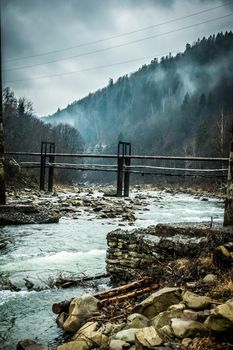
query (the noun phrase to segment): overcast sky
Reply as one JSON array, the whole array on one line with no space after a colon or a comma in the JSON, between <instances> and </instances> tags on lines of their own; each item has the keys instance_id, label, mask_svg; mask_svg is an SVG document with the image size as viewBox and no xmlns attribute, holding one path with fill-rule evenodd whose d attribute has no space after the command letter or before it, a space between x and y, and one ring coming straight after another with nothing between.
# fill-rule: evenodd
<instances>
[{"instance_id":1,"label":"overcast sky","mask_svg":"<svg viewBox=\"0 0 233 350\"><path fill-rule=\"evenodd\" d=\"M107 85L109 78L116 80L119 76L135 71L143 64L148 63L155 57L171 52L183 51L187 42L191 43L198 38L222 31L233 29L233 16L217 19L233 12L233 2L217 0L89 0L0 0L2 4L3 70L3 76L4 86L10 86L15 92L17 97L23 96L33 101L36 115L47 115L92 92ZM191 14L219 6L224 4L224 6L190 17ZM184 29L180 29L205 21L209 21L203 24ZM190 16L177 21L171 21L183 16ZM157 23L171 22L156 27ZM116 36L134 31L129 35ZM145 30L139 30L149 26L153 26ZM99 68L111 65L111 67ZM149 37L153 38L141 40Z\"/></svg>"}]
</instances>

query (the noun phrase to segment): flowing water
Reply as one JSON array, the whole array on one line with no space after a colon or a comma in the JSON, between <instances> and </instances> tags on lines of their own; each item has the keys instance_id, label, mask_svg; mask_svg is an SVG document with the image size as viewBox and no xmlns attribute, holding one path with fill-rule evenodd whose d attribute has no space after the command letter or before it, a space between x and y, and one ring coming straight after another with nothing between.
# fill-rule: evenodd
<instances>
[{"instance_id":1,"label":"flowing water","mask_svg":"<svg viewBox=\"0 0 233 350\"><path fill-rule=\"evenodd\" d=\"M55 320L56 316L52 314L51 307L52 303L68 299L86 293L95 293L96 289L103 290L110 286L107 278L98 281L98 286L94 284L87 287L64 289L47 288L60 273L67 276L80 275L92 275L105 272L106 233L118 227L119 219L91 219L87 215L75 220L64 218L57 224L14 226L0 228L0 239L6 239L9 243L5 249L1 250L0 261L0 269L1 277L10 279L14 286L21 288L18 292L5 289L0 291L0 348L5 350L12 349L17 341L22 338L31 338L43 343L55 344L62 335L62 331L57 328ZM136 221L133 227L144 227L152 224L170 222L195 222L210 221L211 216L215 222L222 222L223 216L223 202L215 199L204 201L187 194L169 194L164 192L149 191L138 193L132 193L132 197L137 195L145 197L148 205L136 211ZM25 285L25 278L33 282L38 291L28 291Z\"/></svg>"}]
</instances>

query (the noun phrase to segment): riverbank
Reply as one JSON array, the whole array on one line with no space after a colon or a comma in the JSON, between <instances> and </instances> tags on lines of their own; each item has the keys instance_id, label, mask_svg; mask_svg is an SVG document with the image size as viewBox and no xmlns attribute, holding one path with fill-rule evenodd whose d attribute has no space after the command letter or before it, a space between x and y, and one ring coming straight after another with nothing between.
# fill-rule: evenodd
<instances>
[{"instance_id":1,"label":"riverbank","mask_svg":"<svg viewBox=\"0 0 233 350\"><path fill-rule=\"evenodd\" d=\"M223 228L219 225L211 228L204 225L186 225L163 225L130 231L119 229L108 234L107 268L114 281L131 280L141 275L141 279L121 286L112 290L93 295L86 295L53 305L53 311L58 314L57 323L69 336L65 343L56 347L56 350L73 350L110 349L115 350L132 349L156 349L161 350L181 349L185 350L233 349L233 283L232 279L233 265L233 230L229 228Z\"/></svg>"},{"instance_id":2,"label":"riverbank","mask_svg":"<svg viewBox=\"0 0 233 350\"><path fill-rule=\"evenodd\" d=\"M10 290L7 283L2 286L2 292L0 291L2 301L0 322L1 334L4 338L5 349L13 349L17 339L28 337L36 339L52 348L62 340L63 334L57 327L51 312L51 306L54 302L72 298L87 293L96 294L96 287L99 292L110 288L109 278L100 280L96 283L88 283L70 289L54 288L54 281L62 275L69 279L74 279L90 275L105 273L106 236L108 232L118 228L141 228L160 223L185 221L206 222L210 223L212 217L214 223L222 223L223 213L223 201L205 196L198 196L181 193L174 194L168 189L159 191L155 190L141 190L137 187L132 189L130 198L123 198L109 197L115 188L110 187L107 191L102 187L88 188L57 188L56 194L40 193L27 187L21 192L12 191L8 198L12 205L15 203L29 205L34 204L44 206L50 211L60 216L59 224L39 225L32 225L5 227L1 229L1 240L7 244L1 252L0 264L2 272L6 278L19 292ZM34 284L32 289L26 279ZM34 327L35 321L38 327Z\"/></svg>"}]
</instances>

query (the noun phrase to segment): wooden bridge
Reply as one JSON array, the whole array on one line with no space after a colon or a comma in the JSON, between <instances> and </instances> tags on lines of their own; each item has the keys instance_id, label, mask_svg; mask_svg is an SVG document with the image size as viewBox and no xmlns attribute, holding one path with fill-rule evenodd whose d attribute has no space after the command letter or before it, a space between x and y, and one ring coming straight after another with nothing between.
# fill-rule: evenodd
<instances>
[{"instance_id":1,"label":"wooden bridge","mask_svg":"<svg viewBox=\"0 0 233 350\"><path fill-rule=\"evenodd\" d=\"M4 156L17 156L17 158L31 156L40 158L37 162L33 161L18 161L18 165L22 168L40 168L40 190L45 190L46 169L48 169L48 191L53 191L53 179L54 169L69 169L83 171L90 171L113 172L117 173L117 197L129 196L129 174L135 174L165 176L171 176L216 177L227 178L229 158L197 157L188 157L145 155L131 155L131 144L127 142L118 142L118 154L101 154L79 153L74 154L64 153L55 153L55 143L41 142L41 153L29 152L6 152ZM200 164L207 163L222 165L217 168L204 168L203 166L198 168L191 167L175 167L148 165L143 164L143 161L173 161L175 164L177 161L185 163L198 163ZM107 159L115 160L115 164L101 164L85 163L81 162L84 159ZM76 158L81 161L77 163L55 162L55 158L61 158ZM137 159L137 165L131 163Z\"/></svg>"},{"instance_id":2,"label":"wooden bridge","mask_svg":"<svg viewBox=\"0 0 233 350\"><path fill-rule=\"evenodd\" d=\"M229 158L214 157L194 157L172 156L146 155L133 155L131 151L131 143L119 141L118 145L118 154L101 154L79 153L74 154L62 153L55 153L55 143L45 142L41 143L41 153L31 152L5 152L5 157L12 157L16 155L17 159L28 156L38 158L38 161L18 161L17 164L22 168L40 168L40 190L45 190L46 169L48 173L48 192L53 191L53 185L54 169L68 169L84 171L116 172L117 188L116 193L117 197L129 197L130 174L136 174L162 176L204 177L221 178L227 180L227 194L224 223L233 225L233 156L233 141ZM173 161L174 166L158 166L151 164L142 164L145 162L160 161ZM86 163L82 161L86 159L107 160L114 161L114 164L102 164L98 163L94 164L90 162ZM55 159L64 158L79 159L79 163L55 162ZM184 167L176 166L177 162L184 164ZM218 164L215 168L203 166L207 164L212 166ZM192 165L192 167L187 167L187 162ZM198 162L199 167L195 166Z\"/></svg>"}]
</instances>

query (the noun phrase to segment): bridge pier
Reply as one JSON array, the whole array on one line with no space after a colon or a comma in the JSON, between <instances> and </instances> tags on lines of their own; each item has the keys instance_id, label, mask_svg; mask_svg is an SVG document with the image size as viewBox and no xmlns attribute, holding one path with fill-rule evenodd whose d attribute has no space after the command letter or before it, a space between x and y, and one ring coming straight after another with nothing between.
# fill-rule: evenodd
<instances>
[{"instance_id":1,"label":"bridge pier","mask_svg":"<svg viewBox=\"0 0 233 350\"><path fill-rule=\"evenodd\" d=\"M118 154L117 161L118 159L117 179L117 197L122 197L123 187L123 182L124 184L124 197L128 197L129 195L129 171L125 170L124 169L124 165L129 166L130 166L131 159L128 157L124 157L127 156L131 156L131 144L127 142L125 142L119 141L118 146Z\"/></svg>"},{"instance_id":2,"label":"bridge pier","mask_svg":"<svg viewBox=\"0 0 233 350\"><path fill-rule=\"evenodd\" d=\"M47 142L41 142L41 154L40 173L40 190L43 191L45 190L45 186L46 168L46 163L47 153L49 153L49 161L50 163L54 163L54 161L55 157L52 155L50 154L55 153L55 143ZM53 178L54 170L53 166L51 166L49 167L48 178L48 192L52 192L53 190Z\"/></svg>"},{"instance_id":3,"label":"bridge pier","mask_svg":"<svg viewBox=\"0 0 233 350\"><path fill-rule=\"evenodd\" d=\"M227 196L225 202L224 221L224 226L228 226L233 225L233 141L232 141L230 150L229 161L228 175L227 184Z\"/></svg>"}]
</instances>

